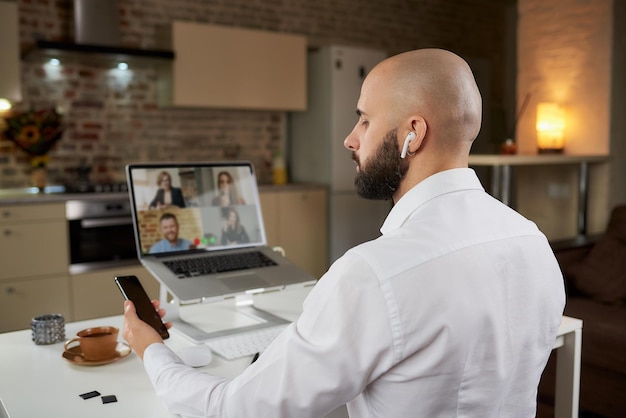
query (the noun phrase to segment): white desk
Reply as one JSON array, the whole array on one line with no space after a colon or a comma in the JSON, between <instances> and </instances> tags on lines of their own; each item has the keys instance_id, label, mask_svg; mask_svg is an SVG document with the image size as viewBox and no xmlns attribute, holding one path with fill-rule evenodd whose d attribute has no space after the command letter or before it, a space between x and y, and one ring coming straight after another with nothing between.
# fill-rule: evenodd
<instances>
[{"instance_id":1,"label":"white desk","mask_svg":"<svg viewBox=\"0 0 626 418\"><path fill-rule=\"evenodd\" d=\"M0 334L0 396L12 418L31 417L70 418L100 418L173 417L156 396L139 358L134 353L109 365L90 367L73 365L62 358L63 343L46 346L37 346L31 340L31 330ZM578 417L578 406L582 320L564 317L555 346L558 350L557 370L556 417ZM254 305L290 320L295 320L301 310L301 304L310 288L304 288L256 296ZM214 304L193 306L185 314L185 319L209 318L204 322L216 322L210 318L223 318L219 322L231 324L240 321L233 313L232 305L228 301ZM203 369L212 374L228 377L236 376L251 362L249 357L228 362L215 355L213 362ZM105 325L122 326L123 319L122 315L66 324L66 334L67 340L79 330L92 326ZM82 401L79 394L97 390L103 395L116 395L118 403L102 404L100 397ZM166 344L176 350L191 344L173 330ZM328 416L338 418L347 416L345 408L341 407Z\"/></svg>"}]
</instances>

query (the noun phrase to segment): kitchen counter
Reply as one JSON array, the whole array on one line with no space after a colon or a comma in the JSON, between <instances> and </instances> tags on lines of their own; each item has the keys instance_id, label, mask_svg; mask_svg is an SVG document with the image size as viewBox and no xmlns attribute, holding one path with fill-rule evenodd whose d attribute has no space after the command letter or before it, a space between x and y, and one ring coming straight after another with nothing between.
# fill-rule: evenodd
<instances>
[{"instance_id":1,"label":"kitchen counter","mask_svg":"<svg viewBox=\"0 0 626 418\"><path fill-rule=\"evenodd\" d=\"M63 202L70 200L106 200L128 198L128 192L97 193L68 193L57 191L43 193L39 193L33 188L25 188L23 189L0 189L0 205L21 204L31 204Z\"/></svg>"},{"instance_id":2,"label":"kitchen counter","mask_svg":"<svg viewBox=\"0 0 626 418\"><path fill-rule=\"evenodd\" d=\"M39 193L35 187L28 187L16 189L0 189L0 205L4 205L29 204L63 202L70 200L97 200L128 199L128 192L111 192L89 193L68 193L63 186L46 186L46 193ZM260 192L275 192L286 191L284 192L303 190L318 189L325 186L320 184L310 183L290 183L285 185L261 184L258 187Z\"/></svg>"},{"instance_id":3,"label":"kitchen counter","mask_svg":"<svg viewBox=\"0 0 626 418\"><path fill-rule=\"evenodd\" d=\"M101 200L126 199L129 197L127 192L111 192L89 193L65 193L63 186L51 186L46 188L46 193L39 193L36 188L0 189L0 205L23 204L32 204L62 202L70 200ZM327 186L319 184L307 183L292 183L283 185L262 184L258 186L259 192L273 192L306 190L323 188Z\"/></svg>"}]
</instances>

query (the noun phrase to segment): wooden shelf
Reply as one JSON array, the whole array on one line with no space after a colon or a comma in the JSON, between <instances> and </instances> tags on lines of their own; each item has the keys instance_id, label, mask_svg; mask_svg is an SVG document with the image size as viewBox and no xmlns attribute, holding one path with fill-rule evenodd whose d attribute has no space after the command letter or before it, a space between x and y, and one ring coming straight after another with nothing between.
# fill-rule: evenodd
<instances>
[{"instance_id":1,"label":"wooden shelf","mask_svg":"<svg viewBox=\"0 0 626 418\"><path fill-rule=\"evenodd\" d=\"M577 165L579 170L577 231L579 236L585 236L587 231L587 218L589 171L589 164L605 163L609 161L609 155L568 155L558 154L520 155L474 154L469 156L469 166L490 166L492 172L490 194L509 206L511 202L511 187L512 167L519 166L560 165Z\"/></svg>"},{"instance_id":2,"label":"wooden shelf","mask_svg":"<svg viewBox=\"0 0 626 418\"><path fill-rule=\"evenodd\" d=\"M470 154L469 161L469 166L508 166L543 165L572 164L578 164L583 162L594 163L607 161L610 158L606 155L575 155L553 154L523 155L476 154Z\"/></svg>"}]
</instances>

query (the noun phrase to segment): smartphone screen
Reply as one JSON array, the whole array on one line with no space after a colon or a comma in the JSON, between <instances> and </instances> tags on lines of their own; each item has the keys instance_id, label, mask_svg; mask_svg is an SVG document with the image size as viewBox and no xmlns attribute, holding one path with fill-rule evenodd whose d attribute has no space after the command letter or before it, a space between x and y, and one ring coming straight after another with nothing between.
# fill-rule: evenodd
<instances>
[{"instance_id":1,"label":"smartphone screen","mask_svg":"<svg viewBox=\"0 0 626 418\"><path fill-rule=\"evenodd\" d=\"M153 305L145 290L136 276L123 276L121 277L116 277L115 281L125 299L130 300L134 303L138 317L145 322L152 326L160 335L164 340L170 337L167 329Z\"/></svg>"}]
</instances>

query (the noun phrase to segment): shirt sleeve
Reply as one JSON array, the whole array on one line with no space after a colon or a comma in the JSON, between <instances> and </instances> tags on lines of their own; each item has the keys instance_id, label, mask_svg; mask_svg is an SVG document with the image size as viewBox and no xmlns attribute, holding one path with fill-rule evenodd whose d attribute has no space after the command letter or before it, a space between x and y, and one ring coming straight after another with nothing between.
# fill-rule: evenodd
<instances>
[{"instance_id":1,"label":"shirt sleeve","mask_svg":"<svg viewBox=\"0 0 626 418\"><path fill-rule=\"evenodd\" d=\"M187 417L222 417L239 418L254 416L289 417L321 417L355 398L371 382L391 367L394 360L392 330L387 298L378 281L365 261L355 253L349 253L334 264L327 274L323 276L305 300L300 318L279 335L255 363L246 368L239 376L229 379L212 376L184 365L163 343L149 346L144 356L145 367L158 395L166 404L171 412Z\"/></svg>"},{"instance_id":2,"label":"shirt sleeve","mask_svg":"<svg viewBox=\"0 0 626 418\"><path fill-rule=\"evenodd\" d=\"M184 364L179 357L164 344L151 344L144 353L144 366L157 394L164 402L170 412L178 414L184 417L211 417L226 416L218 411L223 405L222 401L226 379L200 372ZM206 403L210 398L213 403L210 411Z\"/></svg>"}]
</instances>

